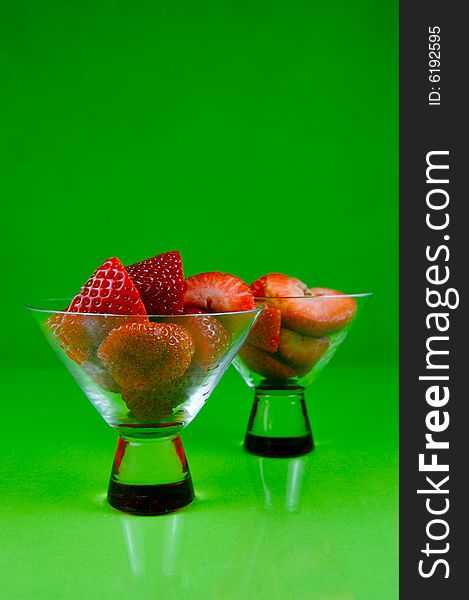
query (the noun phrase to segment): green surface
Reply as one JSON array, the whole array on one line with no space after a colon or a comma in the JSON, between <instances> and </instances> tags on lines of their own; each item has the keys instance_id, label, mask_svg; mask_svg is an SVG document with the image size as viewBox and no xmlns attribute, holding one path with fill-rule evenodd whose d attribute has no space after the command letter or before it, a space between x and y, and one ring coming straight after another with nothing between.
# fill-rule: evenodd
<instances>
[{"instance_id":1,"label":"green surface","mask_svg":"<svg viewBox=\"0 0 469 600\"><path fill-rule=\"evenodd\" d=\"M397 415L398 273L398 153L398 0L205 2L173 2L97 0L92 2L8 0L0 3L0 65L3 93L0 99L0 193L7 208L2 233L2 343L0 347L4 404L2 501L5 506L1 552L7 567L1 571L4 598L111 598L126 592L128 597L176 597L184 589L187 598L289 598L297 594L314 600L389 599L397 598ZM127 263L176 247L182 251L187 274L208 270L232 271L249 281L268 271L285 271L315 286L328 286L350 292L371 290L376 292L344 346L308 395L317 397L312 423L318 450L291 470L305 468L296 512L285 508L287 462L262 462L245 455L239 445L247 423L252 393L231 368L211 401L184 435L199 501L178 516L146 520L119 516L102 502L114 448L113 436L54 357L22 306L30 299L73 295L99 262L113 254ZM273 510L265 508L270 493Z\"/></svg>"},{"instance_id":2,"label":"green surface","mask_svg":"<svg viewBox=\"0 0 469 600\"><path fill-rule=\"evenodd\" d=\"M306 457L294 459L261 459L242 452L241 443L250 410L251 394L234 371L230 370L195 422L189 427L183 437L198 500L179 513L161 517L128 517L108 507L104 499L116 438L65 371L17 371L3 391L10 400L3 414L12 438L2 437L2 510L3 514L1 556L2 599L148 598L229 600L250 598L271 600L300 597L316 600L394 600L397 596L397 464L395 402L397 384L393 369L349 369L330 367L310 390L308 405L318 449Z\"/></svg>"}]
</instances>

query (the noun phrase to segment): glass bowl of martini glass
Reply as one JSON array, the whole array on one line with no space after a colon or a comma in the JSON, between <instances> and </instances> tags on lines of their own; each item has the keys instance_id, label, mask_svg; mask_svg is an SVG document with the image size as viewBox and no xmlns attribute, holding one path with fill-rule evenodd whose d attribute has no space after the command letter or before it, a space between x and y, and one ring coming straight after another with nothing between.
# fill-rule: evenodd
<instances>
[{"instance_id":1,"label":"glass bowl of martini glass","mask_svg":"<svg viewBox=\"0 0 469 600\"><path fill-rule=\"evenodd\" d=\"M129 513L149 515L170 512L190 503L194 497L193 486L180 436L181 431L195 418L245 340L261 309L257 307L252 291L243 281L234 275L216 272L203 273L186 278L183 271L182 258L178 251L169 251L127 266L115 257L105 260L95 271L72 300L53 300L36 303L28 307L41 331L98 412L119 435L108 491L108 501L113 507Z\"/></svg>"},{"instance_id":2,"label":"glass bowl of martini glass","mask_svg":"<svg viewBox=\"0 0 469 600\"><path fill-rule=\"evenodd\" d=\"M338 348L344 340L372 293L347 294L326 288L308 288L303 282L283 274L271 273L258 280L251 285L257 303L264 308L245 343L235 359L234 365L248 386L254 389L255 394L244 443L246 450L259 456L276 457L292 457L308 453L314 449L314 442L305 401L305 391L327 365Z\"/></svg>"},{"instance_id":3,"label":"glass bowl of martini glass","mask_svg":"<svg viewBox=\"0 0 469 600\"><path fill-rule=\"evenodd\" d=\"M170 512L190 503L194 497L193 486L180 434L183 429L192 422L212 392L246 338L261 309L226 313L169 315L80 314L59 310L69 304L69 300L49 300L27 306L45 337L98 412L119 435L108 490L108 501L114 507L128 513L150 515Z\"/></svg>"}]
</instances>

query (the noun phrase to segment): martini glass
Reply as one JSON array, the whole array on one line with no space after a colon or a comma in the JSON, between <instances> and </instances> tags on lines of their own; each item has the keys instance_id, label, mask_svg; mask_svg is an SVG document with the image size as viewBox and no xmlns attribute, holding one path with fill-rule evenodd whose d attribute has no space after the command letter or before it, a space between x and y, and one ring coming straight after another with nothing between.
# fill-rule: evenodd
<instances>
[{"instance_id":1,"label":"martini glass","mask_svg":"<svg viewBox=\"0 0 469 600\"><path fill-rule=\"evenodd\" d=\"M372 293L290 297L256 297L258 304L280 311L281 317L280 345L285 340L285 348L280 347L276 352L268 352L252 345L254 330L235 359L233 364L249 387L254 388L255 394L244 444L246 450L256 455L270 457L293 457L311 452L315 447L305 400L305 391L324 369L346 337ZM305 335L297 315L313 314L325 317L324 322L318 322L316 336ZM344 299L352 309L346 319L338 318Z\"/></svg>"},{"instance_id":2,"label":"martini glass","mask_svg":"<svg viewBox=\"0 0 469 600\"><path fill-rule=\"evenodd\" d=\"M70 313L59 308L69 305L70 300L47 300L28 307L41 331L98 412L119 435L108 490L108 502L117 509L131 514L154 515L170 512L189 504L194 498L193 486L180 433L196 416L212 392L246 338L261 309L241 312L168 316L116 315ZM134 333L138 329L150 330L160 339L158 331L176 331L185 344L173 346L172 339L148 343L148 337Z\"/></svg>"}]
</instances>

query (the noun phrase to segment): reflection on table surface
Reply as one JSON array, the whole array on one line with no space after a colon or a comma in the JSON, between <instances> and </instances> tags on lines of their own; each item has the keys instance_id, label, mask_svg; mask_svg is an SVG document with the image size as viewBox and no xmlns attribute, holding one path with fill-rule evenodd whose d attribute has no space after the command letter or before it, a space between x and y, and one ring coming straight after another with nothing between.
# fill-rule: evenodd
<instances>
[{"instance_id":1,"label":"reflection on table surface","mask_svg":"<svg viewBox=\"0 0 469 600\"><path fill-rule=\"evenodd\" d=\"M311 404L311 419L318 447L312 454L290 459L267 459L244 453L241 442L249 409L249 394L231 406L230 421L220 423L219 416L231 388L227 386L204 409L197 424L185 434L185 445L196 488L196 502L179 512L159 517L130 517L107 506L105 494L116 438L104 423L100 423L72 383L56 373L40 373L23 380L31 393L28 410L31 417L18 435L8 437L2 465L4 486L2 527L3 539L0 571L5 598L111 599L123 594L132 599L175 598L227 600L250 599L282 600L297 596L314 600L394 600L397 596L397 455L393 430L384 424L392 422L393 411L386 399L390 397L388 379L380 372L366 374L366 395L360 373L348 372L316 384L321 402ZM47 397L38 404L35 389L50 389ZM361 414L350 427L351 411ZM245 389L235 386L232 399ZM14 412L11 403L5 410Z\"/></svg>"},{"instance_id":2,"label":"reflection on table surface","mask_svg":"<svg viewBox=\"0 0 469 600\"><path fill-rule=\"evenodd\" d=\"M312 461L311 455L289 459L269 459L245 455L243 461L250 478L251 490L243 490L243 496L254 492L256 499L254 505L233 513L233 522L229 528L195 504L192 511L182 511L157 519L120 515L124 546L126 550L129 570L137 586L142 583L142 593L152 581L157 586L169 586L181 593L191 594L195 581L205 586L209 598L280 597L280 591L303 594L307 581L321 597L333 599L351 599L356 597L348 591L344 577L339 577L340 567L331 547L313 534L304 539L303 521L294 516L302 507L302 485ZM293 564L294 569L281 567ZM285 522L282 515L289 519Z\"/></svg>"}]
</instances>

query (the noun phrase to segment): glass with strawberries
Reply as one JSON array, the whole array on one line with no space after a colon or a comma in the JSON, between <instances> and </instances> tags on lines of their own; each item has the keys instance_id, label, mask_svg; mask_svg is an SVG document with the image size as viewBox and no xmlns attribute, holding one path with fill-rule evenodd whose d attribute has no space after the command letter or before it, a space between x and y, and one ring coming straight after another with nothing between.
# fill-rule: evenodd
<instances>
[{"instance_id":1,"label":"glass with strawberries","mask_svg":"<svg viewBox=\"0 0 469 600\"><path fill-rule=\"evenodd\" d=\"M248 385L255 389L255 396L245 439L245 449L260 456L277 457L291 457L307 453L315 449L304 394L305 388L310 385L326 365L345 338L358 313L371 294L348 294L325 288L309 288L301 280L279 273L270 273L258 279L250 286L256 300L264 309L235 360L234 365Z\"/></svg>"},{"instance_id":2,"label":"glass with strawberries","mask_svg":"<svg viewBox=\"0 0 469 600\"><path fill-rule=\"evenodd\" d=\"M119 435L108 490L108 501L115 508L133 514L152 515L170 512L190 503L194 497L193 485L180 435L182 429L193 420L210 395L246 338L261 309L256 306L253 293L243 281L233 275L218 273L204 273L185 279L179 251L165 253L126 267L115 257L105 261L92 275L71 302L57 300L40 302L28 307L45 336L98 412Z\"/></svg>"}]
</instances>

